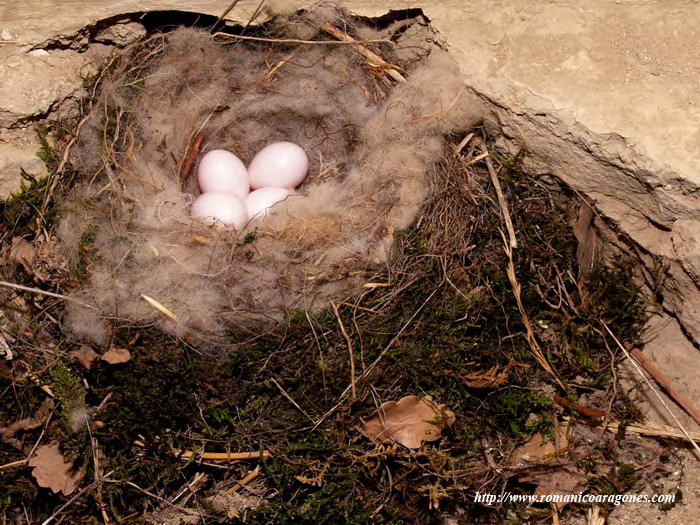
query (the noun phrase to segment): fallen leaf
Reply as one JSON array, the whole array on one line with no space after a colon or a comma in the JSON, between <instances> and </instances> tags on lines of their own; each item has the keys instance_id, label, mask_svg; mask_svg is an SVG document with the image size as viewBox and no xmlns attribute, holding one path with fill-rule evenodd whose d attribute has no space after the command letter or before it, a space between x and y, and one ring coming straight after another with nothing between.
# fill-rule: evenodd
<instances>
[{"instance_id":1,"label":"fallen leaf","mask_svg":"<svg viewBox=\"0 0 700 525\"><path fill-rule=\"evenodd\" d=\"M22 419L6 427L0 427L0 434L4 439L8 439L14 436L18 432L31 430L40 426L43 424L55 406L54 400L50 398L46 398L37 410L33 417Z\"/></svg>"},{"instance_id":2,"label":"fallen leaf","mask_svg":"<svg viewBox=\"0 0 700 525\"><path fill-rule=\"evenodd\" d=\"M99 355L90 347L86 345L82 345L77 349L68 352L68 356L73 358L77 360L81 365L87 369L91 369L94 365L99 357Z\"/></svg>"},{"instance_id":3,"label":"fallen leaf","mask_svg":"<svg viewBox=\"0 0 700 525\"><path fill-rule=\"evenodd\" d=\"M68 495L75 491L77 484L82 477L79 471L75 470L74 466L71 462L67 462L60 451L58 443L41 446L36 451L34 456L28 461L28 465L33 468L32 474L36 480L39 486L50 489L54 493L62 492L64 495Z\"/></svg>"},{"instance_id":4,"label":"fallen leaf","mask_svg":"<svg viewBox=\"0 0 700 525\"><path fill-rule=\"evenodd\" d=\"M9 252L9 259L21 264L27 271L31 273L31 267L36 257L36 252L32 244L31 244L21 237L13 237Z\"/></svg>"},{"instance_id":5,"label":"fallen leaf","mask_svg":"<svg viewBox=\"0 0 700 525\"><path fill-rule=\"evenodd\" d=\"M381 405L374 416L363 422L360 431L369 438L375 438L385 441L395 441L408 448L417 449L425 442L434 441L440 437L443 429L453 424L455 420L454 413L442 405L435 404L430 396L420 398L416 396L407 396L396 402L392 400Z\"/></svg>"},{"instance_id":6,"label":"fallen leaf","mask_svg":"<svg viewBox=\"0 0 700 525\"><path fill-rule=\"evenodd\" d=\"M567 466L561 466L556 470L548 469L544 469L537 471L529 471L523 476L518 477L519 482L536 485L534 492L537 495L543 496L561 494L578 494L587 486L588 480L586 476L580 472L575 467ZM565 506L566 502L558 502L556 507L561 508Z\"/></svg>"},{"instance_id":7,"label":"fallen leaf","mask_svg":"<svg viewBox=\"0 0 700 525\"><path fill-rule=\"evenodd\" d=\"M131 355L128 349L121 348L115 347L111 347L106 353L102 355L101 359L112 365L126 363L131 359Z\"/></svg>"},{"instance_id":8,"label":"fallen leaf","mask_svg":"<svg viewBox=\"0 0 700 525\"><path fill-rule=\"evenodd\" d=\"M584 203L580 207L577 221L573 227L573 232L578 242L577 255L577 260L581 276L586 277L590 274L595 262L598 250L598 237L594 222L595 215L591 207Z\"/></svg>"},{"instance_id":9,"label":"fallen leaf","mask_svg":"<svg viewBox=\"0 0 700 525\"><path fill-rule=\"evenodd\" d=\"M561 425L556 435L556 442L553 443L538 432L531 437L525 444L520 446L514 450L511 456L511 462L517 465L529 463L543 463L559 456L568 450L571 445L567 436L567 429L566 425Z\"/></svg>"}]
</instances>

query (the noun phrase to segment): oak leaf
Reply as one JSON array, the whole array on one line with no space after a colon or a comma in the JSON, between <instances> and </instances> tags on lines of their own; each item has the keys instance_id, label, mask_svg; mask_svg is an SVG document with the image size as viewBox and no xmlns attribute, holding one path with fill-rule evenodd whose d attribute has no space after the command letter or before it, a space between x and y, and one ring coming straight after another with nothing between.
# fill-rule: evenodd
<instances>
[{"instance_id":1,"label":"oak leaf","mask_svg":"<svg viewBox=\"0 0 700 525\"><path fill-rule=\"evenodd\" d=\"M408 448L417 449L425 442L435 441L441 437L443 429L452 425L456 419L454 413L442 405L438 405L428 396L421 398L414 396L407 396L398 401L390 401L381 405L375 415L363 422L360 430L365 436L386 441L394 441Z\"/></svg>"},{"instance_id":2,"label":"oak leaf","mask_svg":"<svg viewBox=\"0 0 700 525\"><path fill-rule=\"evenodd\" d=\"M80 472L75 469L73 463L67 462L60 451L58 443L54 443L38 447L34 456L28 461L28 465L33 468L32 474L39 486L48 488L55 493L61 492L65 495L68 495L75 491L76 487L82 476Z\"/></svg>"}]
</instances>

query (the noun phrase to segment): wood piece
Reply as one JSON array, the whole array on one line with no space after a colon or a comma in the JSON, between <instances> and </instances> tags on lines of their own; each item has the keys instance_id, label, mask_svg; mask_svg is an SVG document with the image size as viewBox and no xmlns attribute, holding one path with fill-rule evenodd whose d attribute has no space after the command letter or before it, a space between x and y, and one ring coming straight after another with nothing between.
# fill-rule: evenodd
<instances>
[{"instance_id":1,"label":"wood piece","mask_svg":"<svg viewBox=\"0 0 700 525\"><path fill-rule=\"evenodd\" d=\"M251 471L232 487L225 491L229 494L233 493L237 491L246 485L259 476L260 472L260 466Z\"/></svg>"},{"instance_id":2,"label":"wood piece","mask_svg":"<svg viewBox=\"0 0 700 525\"><path fill-rule=\"evenodd\" d=\"M196 158L201 151L205 141L206 135L202 133L196 133L188 145L183 161L180 167L179 178L181 190L184 191L189 176L193 168Z\"/></svg>"},{"instance_id":3,"label":"wood piece","mask_svg":"<svg viewBox=\"0 0 700 525\"><path fill-rule=\"evenodd\" d=\"M687 436L680 430L674 427L666 425L648 423L646 424L629 424L624 426L626 432L649 436L660 437L685 439ZM615 422L609 422L606 428L616 433L619 428L619 423ZM688 436L694 441L700 443L700 432L688 432Z\"/></svg>"},{"instance_id":4,"label":"wood piece","mask_svg":"<svg viewBox=\"0 0 700 525\"><path fill-rule=\"evenodd\" d=\"M362 45L338 28L329 23L325 23L321 26L321 30L333 36L339 40L349 43L354 43L358 44L356 50L364 57L365 57L372 66L381 68L385 72L387 76L400 83L406 82L406 78L400 73L395 66L387 62L378 55Z\"/></svg>"},{"instance_id":5,"label":"wood piece","mask_svg":"<svg viewBox=\"0 0 700 525\"><path fill-rule=\"evenodd\" d=\"M234 461L267 458L271 457L271 454L269 450L256 451L250 452L207 452L185 451L174 450L173 454L178 456L182 459L188 460L194 457L207 460L217 460Z\"/></svg>"},{"instance_id":6,"label":"wood piece","mask_svg":"<svg viewBox=\"0 0 700 525\"><path fill-rule=\"evenodd\" d=\"M694 406L692 402L676 389L671 380L657 368L655 364L638 349L634 348L630 353L635 359L655 380L674 401L681 407L700 425L700 410Z\"/></svg>"},{"instance_id":7,"label":"wood piece","mask_svg":"<svg viewBox=\"0 0 700 525\"><path fill-rule=\"evenodd\" d=\"M554 395L553 398L556 402L562 406L575 410L581 414L585 416L590 418L597 419L604 417L607 413L605 411L584 406L577 403L571 401L558 395Z\"/></svg>"}]
</instances>

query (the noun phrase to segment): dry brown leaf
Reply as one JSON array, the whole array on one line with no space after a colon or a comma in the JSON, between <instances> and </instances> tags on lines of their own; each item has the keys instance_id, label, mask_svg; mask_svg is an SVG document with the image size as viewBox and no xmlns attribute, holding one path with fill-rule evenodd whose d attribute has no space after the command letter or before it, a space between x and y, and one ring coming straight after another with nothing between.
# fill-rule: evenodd
<instances>
[{"instance_id":1,"label":"dry brown leaf","mask_svg":"<svg viewBox=\"0 0 700 525\"><path fill-rule=\"evenodd\" d=\"M68 495L75 491L76 487L82 476L80 472L74 469L74 465L66 461L60 451L58 443L38 447L35 454L28 462L28 466L34 467L32 473L39 486L48 488L55 493L61 492L65 495Z\"/></svg>"},{"instance_id":2,"label":"dry brown leaf","mask_svg":"<svg viewBox=\"0 0 700 525\"><path fill-rule=\"evenodd\" d=\"M81 345L79 348L68 352L68 356L73 358L77 360L81 365L87 369L91 369L95 364L99 356L92 348L86 345Z\"/></svg>"},{"instance_id":3,"label":"dry brown leaf","mask_svg":"<svg viewBox=\"0 0 700 525\"><path fill-rule=\"evenodd\" d=\"M131 359L131 355L128 349L121 348L115 347L111 347L106 353L102 355L101 359L112 365L126 363Z\"/></svg>"},{"instance_id":4,"label":"dry brown leaf","mask_svg":"<svg viewBox=\"0 0 700 525\"><path fill-rule=\"evenodd\" d=\"M33 264L36 258L36 252L32 244L31 244L21 237L14 237L12 240L11 246L9 250L9 259L21 264L27 272L31 273Z\"/></svg>"},{"instance_id":5,"label":"dry brown leaf","mask_svg":"<svg viewBox=\"0 0 700 525\"><path fill-rule=\"evenodd\" d=\"M50 398L46 398L36 412L33 417L20 420L6 427L0 427L0 434L5 439L13 437L17 432L31 430L42 425L53 409L55 405L54 400Z\"/></svg>"},{"instance_id":6,"label":"dry brown leaf","mask_svg":"<svg viewBox=\"0 0 700 525\"><path fill-rule=\"evenodd\" d=\"M453 412L441 405L434 403L431 397L418 398L417 396L407 396L396 402L392 400L381 405L374 416L363 422L360 430L365 436L386 441L395 441L408 448L417 449L425 442L434 441L440 437L443 429L454 424L455 416Z\"/></svg>"},{"instance_id":7,"label":"dry brown leaf","mask_svg":"<svg viewBox=\"0 0 700 525\"><path fill-rule=\"evenodd\" d=\"M580 206L577 222L573 225L573 232L578 242L577 255L577 260L581 276L585 277L589 275L594 265L598 250L598 240L597 231L594 225L594 220L595 216L593 210L585 203Z\"/></svg>"},{"instance_id":8,"label":"dry brown leaf","mask_svg":"<svg viewBox=\"0 0 700 525\"><path fill-rule=\"evenodd\" d=\"M530 471L525 475L518 478L518 482L529 483L536 485L534 494L542 496L561 494L578 494L586 487L588 480L586 476L580 472L575 467L563 466L556 470L548 469L544 469L537 471ZM558 508L563 508L566 504L565 502L557 503Z\"/></svg>"},{"instance_id":9,"label":"dry brown leaf","mask_svg":"<svg viewBox=\"0 0 700 525\"><path fill-rule=\"evenodd\" d=\"M556 443L547 439L539 432L535 434L524 444L514 450L511 456L511 462L516 465L520 465L530 463L540 463L549 461L559 456L570 448L570 441L567 435L566 426L562 424L557 432Z\"/></svg>"}]
</instances>

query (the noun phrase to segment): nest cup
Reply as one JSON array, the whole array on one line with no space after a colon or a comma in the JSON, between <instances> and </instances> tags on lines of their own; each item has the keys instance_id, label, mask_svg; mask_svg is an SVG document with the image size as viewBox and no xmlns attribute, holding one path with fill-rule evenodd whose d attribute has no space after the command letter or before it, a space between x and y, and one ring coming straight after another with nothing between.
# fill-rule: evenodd
<instances>
[{"instance_id":1,"label":"nest cup","mask_svg":"<svg viewBox=\"0 0 700 525\"><path fill-rule=\"evenodd\" d=\"M99 92L76 145L73 161L82 177L66 203L67 213L59 229L66 250L81 273L76 297L93 308L70 302L64 319L76 336L102 344L108 338L108 322L148 325L157 324L175 335L220 342L232 329L255 333L261 326L282 322L299 310L326 308L330 301L355 296L391 260L395 233L412 225L434 185L433 168L446 150L445 136L471 128L482 116L481 108L466 92L457 67L446 52L428 43L429 27L393 34L393 44L366 44L401 70L406 82L390 81L383 69L367 62L355 45L249 41L229 38L224 44L205 30L185 28L153 36L124 50L102 74ZM248 164L258 150L275 141L292 141L304 148L310 159L309 175L297 193L273 208L264 220L252 221L243 232L199 223L190 217L189 208L198 191L192 176L181 186L183 166L197 134L205 137L202 150L228 149ZM335 8L322 8L273 19L254 34L272 39L323 41L334 40L320 28L328 23L341 28L353 39L391 39L391 27L379 31Z\"/></svg>"}]
</instances>

